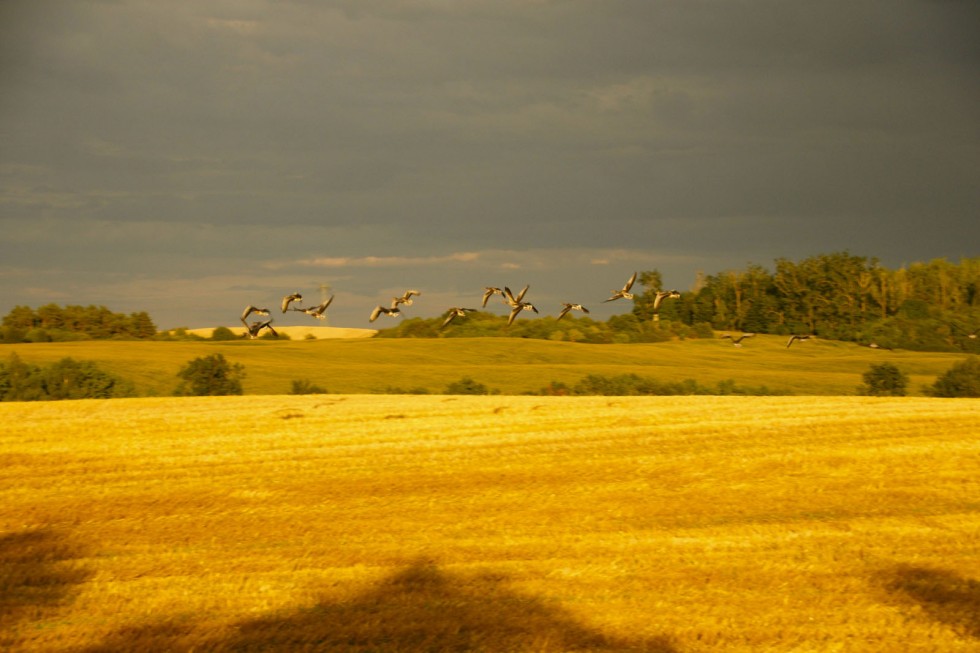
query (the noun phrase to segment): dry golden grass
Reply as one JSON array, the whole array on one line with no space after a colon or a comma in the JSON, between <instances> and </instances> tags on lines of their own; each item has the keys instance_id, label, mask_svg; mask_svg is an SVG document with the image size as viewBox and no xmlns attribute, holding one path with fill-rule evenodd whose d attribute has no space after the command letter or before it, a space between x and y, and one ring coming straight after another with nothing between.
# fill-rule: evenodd
<instances>
[{"instance_id":1,"label":"dry golden grass","mask_svg":"<svg viewBox=\"0 0 980 653\"><path fill-rule=\"evenodd\" d=\"M141 399L0 405L0 649L12 651L280 650L301 651L977 651L980 637L980 401L939 399L679 397L664 398L320 395Z\"/></svg>"}]
</instances>

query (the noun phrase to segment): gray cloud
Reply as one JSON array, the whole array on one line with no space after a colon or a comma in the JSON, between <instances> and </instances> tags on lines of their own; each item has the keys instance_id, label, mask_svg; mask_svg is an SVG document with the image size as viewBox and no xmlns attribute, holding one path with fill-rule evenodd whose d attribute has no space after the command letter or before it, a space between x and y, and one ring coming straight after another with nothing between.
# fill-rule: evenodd
<instances>
[{"instance_id":1,"label":"gray cloud","mask_svg":"<svg viewBox=\"0 0 980 653\"><path fill-rule=\"evenodd\" d=\"M596 249L650 253L641 263L661 269L668 284L686 287L697 272L845 249L894 264L937 257L975 256L979 235L975 170L980 169L978 11L971 2L712 2L467 0L449 3L432 0L313 2L12 1L0 5L0 207L3 304L38 303L59 284L24 281L70 278L72 298L114 306L123 289L145 308L163 325L202 323L223 312L234 315L241 298L231 286L312 283L308 260L352 260L346 276L359 287L350 300L366 302L399 268L356 264L374 257L421 270L420 261L442 261L430 292L453 292L445 271L459 252L509 251L555 266L546 283L576 287L591 281L592 265L561 266L568 252ZM166 296L165 288L197 278L211 304ZM458 277L482 289L477 265ZM255 262L278 261L282 267L257 273Z\"/></svg>"}]
</instances>

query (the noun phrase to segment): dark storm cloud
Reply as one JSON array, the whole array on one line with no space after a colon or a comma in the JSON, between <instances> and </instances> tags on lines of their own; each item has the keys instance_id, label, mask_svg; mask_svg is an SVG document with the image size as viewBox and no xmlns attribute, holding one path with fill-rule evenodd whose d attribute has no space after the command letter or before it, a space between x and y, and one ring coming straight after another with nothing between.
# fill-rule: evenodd
<instances>
[{"instance_id":1,"label":"dark storm cloud","mask_svg":"<svg viewBox=\"0 0 980 653\"><path fill-rule=\"evenodd\" d=\"M556 285L592 282L596 267L578 256L589 248L617 253L613 265L661 268L667 283L685 287L696 272L846 249L896 265L915 260L976 255L978 194L975 173L980 168L978 11L974 2L681 2L569 0L353 0L331 3L259 0L200 2L14 0L0 5L0 211L5 304L36 303L70 283L78 301L110 302L124 291L140 310L140 288L162 301L169 283L201 298L181 321L206 324L205 296L227 293L229 303L241 302L240 290L312 283L312 270L359 287L351 299L365 302L398 271L389 266L317 267L309 260L396 260L449 290L445 266L460 266L451 282L467 288L507 263L488 253L506 251ZM453 255L487 251L467 268ZM248 281L258 267L271 277ZM176 299L166 309L183 314Z\"/></svg>"}]
</instances>

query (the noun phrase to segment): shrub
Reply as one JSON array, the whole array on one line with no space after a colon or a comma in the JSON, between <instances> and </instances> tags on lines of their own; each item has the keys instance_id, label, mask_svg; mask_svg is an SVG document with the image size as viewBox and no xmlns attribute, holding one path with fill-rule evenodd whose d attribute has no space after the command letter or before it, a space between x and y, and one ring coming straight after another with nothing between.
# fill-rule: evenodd
<instances>
[{"instance_id":1,"label":"shrub","mask_svg":"<svg viewBox=\"0 0 980 653\"><path fill-rule=\"evenodd\" d=\"M214 329L211 334L210 339L214 341L222 341L235 340L239 338L228 327L220 326Z\"/></svg>"},{"instance_id":2,"label":"shrub","mask_svg":"<svg viewBox=\"0 0 980 653\"><path fill-rule=\"evenodd\" d=\"M71 358L65 358L47 367L40 367L24 363L16 354L12 354L6 364L0 364L0 401L30 401L99 398L128 397L135 394L132 384L101 370L91 361L77 361Z\"/></svg>"},{"instance_id":3,"label":"shrub","mask_svg":"<svg viewBox=\"0 0 980 653\"><path fill-rule=\"evenodd\" d=\"M241 380L245 375L244 366L238 363L229 364L222 354L213 354L209 356L196 358L188 363L177 375L184 380L179 384L174 394L178 396L212 396L239 395L243 394Z\"/></svg>"},{"instance_id":4,"label":"shrub","mask_svg":"<svg viewBox=\"0 0 980 653\"><path fill-rule=\"evenodd\" d=\"M327 390L314 384L309 379L300 379L298 380L293 380L290 394L296 395L315 394L326 394Z\"/></svg>"},{"instance_id":5,"label":"shrub","mask_svg":"<svg viewBox=\"0 0 980 653\"><path fill-rule=\"evenodd\" d=\"M445 394L456 395L480 395L497 394L492 392L483 384L479 383L468 377L465 377L455 382L449 384L445 390Z\"/></svg>"},{"instance_id":6,"label":"shrub","mask_svg":"<svg viewBox=\"0 0 980 653\"><path fill-rule=\"evenodd\" d=\"M927 393L935 397L980 397L980 358L973 356L963 361L955 364L946 372L938 378L931 388L927 389Z\"/></svg>"},{"instance_id":7,"label":"shrub","mask_svg":"<svg viewBox=\"0 0 980 653\"><path fill-rule=\"evenodd\" d=\"M864 384L858 387L859 394L867 396L905 396L909 377L891 363L883 363L881 364L872 364L863 375Z\"/></svg>"}]
</instances>

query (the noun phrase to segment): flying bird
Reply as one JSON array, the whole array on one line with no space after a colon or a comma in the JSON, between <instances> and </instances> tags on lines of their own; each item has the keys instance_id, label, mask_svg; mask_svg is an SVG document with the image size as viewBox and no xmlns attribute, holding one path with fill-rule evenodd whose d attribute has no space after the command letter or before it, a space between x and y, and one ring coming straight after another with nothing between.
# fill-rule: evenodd
<instances>
[{"instance_id":1,"label":"flying bird","mask_svg":"<svg viewBox=\"0 0 980 653\"><path fill-rule=\"evenodd\" d=\"M270 319L264 322L260 321L255 321L250 325L246 325L246 336L250 339L254 339L258 337L259 332L263 329L267 329L271 332L273 336L278 337L278 334L272 326L272 320Z\"/></svg>"},{"instance_id":2,"label":"flying bird","mask_svg":"<svg viewBox=\"0 0 980 653\"><path fill-rule=\"evenodd\" d=\"M668 291L658 291L655 296L653 306L653 311L657 312L664 299L674 299L682 297L679 291L673 290Z\"/></svg>"},{"instance_id":3,"label":"flying bird","mask_svg":"<svg viewBox=\"0 0 980 653\"><path fill-rule=\"evenodd\" d=\"M722 339L723 338L731 339L734 346L737 347L741 347L742 340L755 336L755 333L745 333L737 338L729 334L722 335Z\"/></svg>"},{"instance_id":4,"label":"flying bird","mask_svg":"<svg viewBox=\"0 0 980 653\"><path fill-rule=\"evenodd\" d=\"M511 306L513 306L508 319L507 325L510 326L513 322L518 314L525 310L530 310L538 314L538 310L530 303L521 301Z\"/></svg>"},{"instance_id":5,"label":"flying bird","mask_svg":"<svg viewBox=\"0 0 980 653\"><path fill-rule=\"evenodd\" d=\"M791 335L785 347L788 348L797 340L802 341L807 340L811 338L815 338L817 336L809 335Z\"/></svg>"},{"instance_id":6,"label":"flying bird","mask_svg":"<svg viewBox=\"0 0 980 653\"><path fill-rule=\"evenodd\" d=\"M401 311L397 306L385 307L378 305L372 312L369 319L370 322L374 322L382 313L390 317L396 317L400 315Z\"/></svg>"},{"instance_id":7,"label":"flying bird","mask_svg":"<svg viewBox=\"0 0 980 653\"><path fill-rule=\"evenodd\" d=\"M476 311L477 309L453 307L449 309L449 313L443 323L441 324L440 329L445 327L457 317L465 317L467 313Z\"/></svg>"},{"instance_id":8,"label":"flying bird","mask_svg":"<svg viewBox=\"0 0 980 653\"><path fill-rule=\"evenodd\" d=\"M300 308L294 308L290 310L302 312L313 317L321 320L325 320L325 310L329 307L335 297L332 295L331 297L322 303L314 307Z\"/></svg>"},{"instance_id":9,"label":"flying bird","mask_svg":"<svg viewBox=\"0 0 980 653\"><path fill-rule=\"evenodd\" d=\"M591 312L586 308L580 304L574 303L562 303L562 308L556 320L560 320L572 310L578 310L588 314Z\"/></svg>"},{"instance_id":10,"label":"flying bird","mask_svg":"<svg viewBox=\"0 0 980 653\"><path fill-rule=\"evenodd\" d=\"M283 313L286 313L288 309L290 304L295 301L302 301L302 296L299 292L287 295L282 298L281 307Z\"/></svg>"},{"instance_id":11,"label":"flying bird","mask_svg":"<svg viewBox=\"0 0 980 653\"><path fill-rule=\"evenodd\" d=\"M482 306L485 308L489 298L495 294L503 295L504 293L502 289L497 287L485 287L485 291L483 295Z\"/></svg>"},{"instance_id":12,"label":"flying bird","mask_svg":"<svg viewBox=\"0 0 980 653\"><path fill-rule=\"evenodd\" d=\"M637 277L637 273L635 271L633 274L621 290L616 290L612 291L612 296L608 299L603 301L608 302L622 298L629 299L633 299L634 295L630 291Z\"/></svg>"},{"instance_id":13,"label":"flying bird","mask_svg":"<svg viewBox=\"0 0 980 653\"><path fill-rule=\"evenodd\" d=\"M243 323L245 323L245 321L250 314L254 313L262 315L269 315L270 311L266 308L258 308L253 305L249 304L244 310L240 318Z\"/></svg>"},{"instance_id":14,"label":"flying bird","mask_svg":"<svg viewBox=\"0 0 980 653\"><path fill-rule=\"evenodd\" d=\"M503 290L504 301L513 308L515 308L521 305L523 298L529 288L529 285L525 285L523 289L515 296L509 288L505 286Z\"/></svg>"},{"instance_id":15,"label":"flying bird","mask_svg":"<svg viewBox=\"0 0 980 653\"><path fill-rule=\"evenodd\" d=\"M393 298L392 308L396 307L400 304L404 304L409 306L413 304L412 296L417 296L421 294L419 290L407 290L401 297L397 297Z\"/></svg>"},{"instance_id":16,"label":"flying bird","mask_svg":"<svg viewBox=\"0 0 980 653\"><path fill-rule=\"evenodd\" d=\"M871 342L871 343L863 346L865 346L869 348L876 349L886 350L889 351L893 351L893 349L889 347L885 347L880 345L875 342Z\"/></svg>"}]
</instances>

